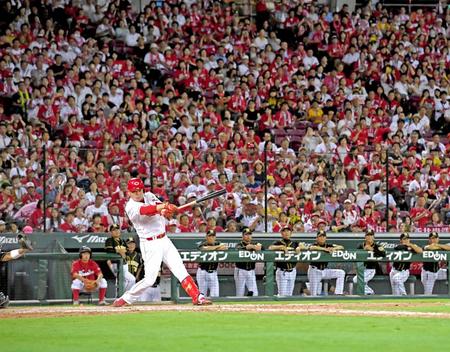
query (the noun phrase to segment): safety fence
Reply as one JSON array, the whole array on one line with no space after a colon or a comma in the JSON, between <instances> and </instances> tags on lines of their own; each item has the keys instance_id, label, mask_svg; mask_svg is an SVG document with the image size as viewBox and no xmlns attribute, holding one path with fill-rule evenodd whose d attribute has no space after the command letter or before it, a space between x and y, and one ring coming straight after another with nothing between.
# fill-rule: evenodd
<instances>
[{"instance_id":1,"label":"safety fence","mask_svg":"<svg viewBox=\"0 0 450 352\"><path fill-rule=\"evenodd\" d=\"M79 258L78 253L29 253L18 260L14 260L0 264L0 290L9 296L11 300L16 303L66 303L72 300L71 284L72 280L71 271L72 262ZM107 294L107 298L113 298L123 293L124 288L123 261L117 254L95 253L93 258L99 265L108 283ZM106 263L109 259L116 269L114 272L108 272Z\"/></svg>"},{"instance_id":2,"label":"safety fence","mask_svg":"<svg viewBox=\"0 0 450 352\"><path fill-rule=\"evenodd\" d=\"M440 262L442 265L438 273L434 293L450 297L449 274L447 269L449 253L437 251L425 251L420 254L413 254L407 251L386 251L386 257L375 257L373 252L364 251L340 250L329 253L318 251L302 251L298 253L293 252L269 251L253 252L242 250L244 251L180 251L181 257L192 274L204 275L197 265L201 263L218 263L216 283L211 276L215 270L206 273L205 283L208 287L208 293L213 292L217 295L216 299L225 300L237 298L235 289L240 285L235 268L231 263L256 263L255 272L257 292L259 297L251 296L247 289L242 299L263 299L276 300L293 298L286 295L279 295L278 288L280 284L276 266L280 263L293 263L293 268L296 272L294 286L292 295L295 299L310 298L310 287L308 275L308 266L325 262L329 262L328 268L345 270L344 295L364 295L365 289L364 278L365 267L364 263L379 263L381 268L373 278L368 284L375 289L375 295L384 294L391 295L390 278L386 271L391 267L390 263L395 262L413 263L434 262ZM423 293L423 286L419 275L411 274L404 283L410 296ZM172 276L171 283L171 301L181 302L187 299L176 278ZM327 296L333 294L333 287L336 287L334 280L326 279L321 281L321 289L318 296Z\"/></svg>"},{"instance_id":3,"label":"safety fence","mask_svg":"<svg viewBox=\"0 0 450 352\"><path fill-rule=\"evenodd\" d=\"M180 250L180 254L188 271L203 288L207 282L207 293L215 295L220 299L284 299L279 294L277 282L277 264L292 263L287 272L295 277L291 293L295 299L310 296L310 279L308 275L309 265L328 262L328 269L341 270L345 273L343 293L349 295L364 295L364 287L365 263L376 264L377 269L373 272L374 276L368 284L374 291L375 295L393 295L389 276L393 262L411 262L411 268L404 284L409 295L421 295L424 291L421 274L423 263L430 262L438 263L433 293L450 297L448 269L449 252L441 251L425 251L419 255L404 251L393 251L394 242L387 238L381 242L386 249L386 257L375 257L372 252L351 249L339 250L329 253L318 251L282 252L265 250L258 252L238 250L232 244L236 244L237 236L232 239L220 238L221 243L228 243L228 251L207 251L193 250L193 244L199 242L191 238L192 245L178 241L182 248L192 248L188 250ZM42 252L26 254L23 258L0 264L0 291L9 295L12 301L27 303L66 303L71 301L71 263L78 258L78 253L68 253ZM108 283L107 298L112 299L121 295L124 287L122 260L116 255L93 251L93 258L99 265ZM158 287L162 300L184 301L187 297L167 267L163 266ZM236 270L236 263L240 263L251 269L254 264L254 286L244 288L237 298L236 284L240 285L253 274ZM334 279L325 278L321 283L319 296L333 295L337 286ZM266 249L273 242L274 238L257 239ZM425 245L425 241L412 234L414 242L421 246ZM107 263L109 259L115 266L115 270L111 271ZM332 239L334 243L351 244L342 240ZM245 277L238 279L239 273ZM354 238L351 243L358 241ZM212 280L216 275L217 281Z\"/></svg>"}]
</instances>

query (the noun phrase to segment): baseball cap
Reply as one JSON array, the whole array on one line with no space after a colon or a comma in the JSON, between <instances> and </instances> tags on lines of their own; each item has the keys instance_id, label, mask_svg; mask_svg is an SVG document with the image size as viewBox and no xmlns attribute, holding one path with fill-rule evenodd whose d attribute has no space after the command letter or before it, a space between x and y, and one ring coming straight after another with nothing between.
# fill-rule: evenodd
<instances>
[{"instance_id":1,"label":"baseball cap","mask_svg":"<svg viewBox=\"0 0 450 352\"><path fill-rule=\"evenodd\" d=\"M197 197L195 193L194 192L190 192L189 194L188 192L187 198L196 198Z\"/></svg>"},{"instance_id":2,"label":"baseball cap","mask_svg":"<svg viewBox=\"0 0 450 352\"><path fill-rule=\"evenodd\" d=\"M213 180L209 180L207 183L207 186L211 185L215 185L217 183Z\"/></svg>"},{"instance_id":3,"label":"baseball cap","mask_svg":"<svg viewBox=\"0 0 450 352\"><path fill-rule=\"evenodd\" d=\"M113 167L112 165L111 172L117 171L120 171L121 170L120 166L116 165L114 165Z\"/></svg>"},{"instance_id":4,"label":"baseball cap","mask_svg":"<svg viewBox=\"0 0 450 352\"><path fill-rule=\"evenodd\" d=\"M316 237L326 237L327 235L325 231L318 231L316 235Z\"/></svg>"},{"instance_id":5,"label":"baseball cap","mask_svg":"<svg viewBox=\"0 0 450 352\"><path fill-rule=\"evenodd\" d=\"M248 235L246 234L251 235L253 233L253 232L254 231L249 228L245 228L244 230L243 228L242 235Z\"/></svg>"},{"instance_id":6,"label":"baseball cap","mask_svg":"<svg viewBox=\"0 0 450 352\"><path fill-rule=\"evenodd\" d=\"M144 185L141 179L137 178L133 178L128 181L128 186L127 184L128 191L133 192L135 192L139 190L143 190L144 189Z\"/></svg>"},{"instance_id":7,"label":"baseball cap","mask_svg":"<svg viewBox=\"0 0 450 352\"><path fill-rule=\"evenodd\" d=\"M24 227L22 231L25 234L29 234L33 233L33 229L32 227L27 225L27 226Z\"/></svg>"},{"instance_id":8,"label":"baseball cap","mask_svg":"<svg viewBox=\"0 0 450 352\"><path fill-rule=\"evenodd\" d=\"M169 226L173 226L173 225L177 226L177 224L178 224L176 219L171 219L173 220L170 220L168 224Z\"/></svg>"},{"instance_id":9,"label":"baseball cap","mask_svg":"<svg viewBox=\"0 0 450 352\"><path fill-rule=\"evenodd\" d=\"M26 184L26 188L32 187L36 187L35 186L33 182L27 182Z\"/></svg>"},{"instance_id":10,"label":"baseball cap","mask_svg":"<svg viewBox=\"0 0 450 352\"><path fill-rule=\"evenodd\" d=\"M372 229L368 229L365 234L365 236L374 236L375 234L373 230Z\"/></svg>"},{"instance_id":11,"label":"baseball cap","mask_svg":"<svg viewBox=\"0 0 450 352\"><path fill-rule=\"evenodd\" d=\"M112 224L110 227L110 231L111 231L115 230L120 229L120 225L118 224Z\"/></svg>"},{"instance_id":12,"label":"baseball cap","mask_svg":"<svg viewBox=\"0 0 450 352\"><path fill-rule=\"evenodd\" d=\"M402 233L400 236L400 240L405 239L409 239L410 237L408 233Z\"/></svg>"},{"instance_id":13,"label":"baseball cap","mask_svg":"<svg viewBox=\"0 0 450 352\"><path fill-rule=\"evenodd\" d=\"M439 238L439 234L435 231L434 231L430 233L428 237L431 238Z\"/></svg>"},{"instance_id":14,"label":"baseball cap","mask_svg":"<svg viewBox=\"0 0 450 352\"><path fill-rule=\"evenodd\" d=\"M209 230L206 232L206 236L216 236L216 231L214 230Z\"/></svg>"},{"instance_id":15,"label":"baseball cap","mask_svg":"<svg viewBox=\"0 0 450 352\"><path fill-rule=\"evenodd\" d=\"M133 237L129 237L128 239L127 237L126 243L136 243Z\"/></svg>"},{"instance_id":16,"label":"baseball cap","mask_svg":"<svg viewBox=\"0 0 450 352\"><path fill-rule=\"evenodd\" d=\"M350 199L346 199L344 202L344 205L346 203L350 203L351 205L352 201Z\"/></svg>"}]
</instances>

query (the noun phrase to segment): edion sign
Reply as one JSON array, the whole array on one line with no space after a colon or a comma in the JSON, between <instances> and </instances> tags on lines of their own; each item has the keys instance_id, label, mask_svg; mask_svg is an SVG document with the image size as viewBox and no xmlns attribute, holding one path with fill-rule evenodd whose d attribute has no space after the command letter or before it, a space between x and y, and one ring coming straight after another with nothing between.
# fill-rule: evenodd
<instances>
[{"instance_id":1,"label":"edion sign","mask_svg":"<svg viewBox=\"0 0 450 352\"><path fill-rule=\"evenodd\" d=\"M436 261L447 261L447 254L445 253L440 253L432 251L424 251L423 254L423 258L426 258L433 259Z\"/></svg>"}]
</instances>

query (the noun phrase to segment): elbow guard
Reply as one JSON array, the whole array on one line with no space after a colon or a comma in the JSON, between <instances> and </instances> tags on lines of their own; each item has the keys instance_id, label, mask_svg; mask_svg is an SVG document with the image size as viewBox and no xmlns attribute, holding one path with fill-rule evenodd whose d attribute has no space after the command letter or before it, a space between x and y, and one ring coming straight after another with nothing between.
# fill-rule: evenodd
<instances>
[{"instance_id":1,"label":"elbow guard","mask_svg":"<svg viewBox=\"0 0 450 352\"><path fill-rule=\"evenodd\" d=\"M157 210L157 206L155 205L143 205L145 206L141 206L140 210L140 214L149 216L154 215L158 213Z\"/></svg>"}]
</instances>

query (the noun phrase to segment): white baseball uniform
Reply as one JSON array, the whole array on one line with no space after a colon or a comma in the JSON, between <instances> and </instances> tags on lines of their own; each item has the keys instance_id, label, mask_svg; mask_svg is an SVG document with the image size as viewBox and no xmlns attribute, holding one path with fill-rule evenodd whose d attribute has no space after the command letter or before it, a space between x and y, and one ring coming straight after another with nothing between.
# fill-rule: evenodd
<instances>
[{"instance_id":1,"label":"white baseball uniform","mask_svg":"<svg viewBox=\"0 0 450 352\"><path fill-rule=\"evenodd\" d=\"M422 269L421 276L421 281L424 287L424 295L432 295L434 286L436 280L447 280L447 270L445 269L439 268L439 262L425 262Z\"/></svg>"},{"instance_id":2,"label":"white baseball uniform","mask_svg":"<svg viewBox=\"0 0 450 352\"><path fill-rule=\"evenodd\" d=\"M122 296L125 301L130 304L138 300L145 291L152 287L157 277L162 260L181 283L189 275L176 248L167 236L165 232L165 218L158 214L150 216L140 214L141 207L145 205L156 205L162 202L151 192L147 192L144 196L144 203L135 201L130 198L126 205L125 210L135 229L140 239L140 247L144 263L145 273L145 277Z\"/></svg>"},{"instance_id":3,"label":"white baseball uniform","mask_svg":"<svg viewBox=\"0 0 450 352\"><path fill-rule=\"evenodd\" d=\"M395 295L407 295L404 283L408 280L410 274L409 269L401 270L397 270L394 268L392 268L389 274L392 288L392 294Z\"/></svg>"},{"instance_id":4,"label":"white baseball uniform","mask_svg":"<svg viewBox=\"0 0 450 352\"><path fill-rule=\"evenodd\" d=\"M329 269L325 267L319 263L316 265L309 265L308 271L307 275L310 283L310 292L311 296L315 296L320 295L322 290L321 281L323 280L336 279L336 283L335 294L339 295L343 293L345 278L345 271L341 269Z\"/></svg>"},{"instance_id":5,"label":"white baseball uniform","mask_svg":"<svg viewBox=\"0 0 450 352\"><path fill-rule=\"evenodd\" d=\"M258 296L258 290L256 280L256 275L254 269L248 270L236 267L235 268L234 276L236 288L236 296L244 296L245 292L245 286L249 290L247 291L252 292L252 296ZM294 281L295 283L295 278Z\"/></svg>"},{"instance_id":6,"label":"white baseball uniform","mask_svg":"<svg viewBox=\"0 0 450 352\"><path fill-rule=\"evenodd\" d=\"M84 291L84 284L82 281L78 279L74 279L72 282L71 288L73 291L73 289L77 290ZM99 283L98 288L107 288L107 282L106 280L102 278Z\"/></svg>"},{"instance_id":7,"label":"white baseball uniform","mask_svg":"<svg viewBox=\"0 0 450 352\"><path fill-rule=\"evenodd\" d=\"M210 271L199 268L197 269L196 278L200 292L203 292L206 296L209 291L209 297L219 297L219 286L218 275L217 270L210 270Z\"/></svg>"},{"instance_id":8,"label":"white baseball uniform","mask_svg":"<svg viewBox=\"0 0 450 352\"><path fill-rule=\"evenodd\" d=\"M364 269L364 278L365 288L364 286L365 295L373 295L374 293L374 291L368 284L369 281L372 280L376 273L376 269L366 269L368 268ZM355 275L355 276L353 279L354 284L357 284L357 275Z\"/></svg>"},{"instance_id":9,"label":"white baseball uniform","mask_svg":"<svg viewBox=\"0 0 450 352\"><path fill-rule=\"evenodd\" d=\"M296 268L290 269L285 269L277 268L276 273L276 279L278 291L278 295L281 296L292 296L295 284L296 277L297 271L296 273Z\"/></svg>"}]
</instances>

